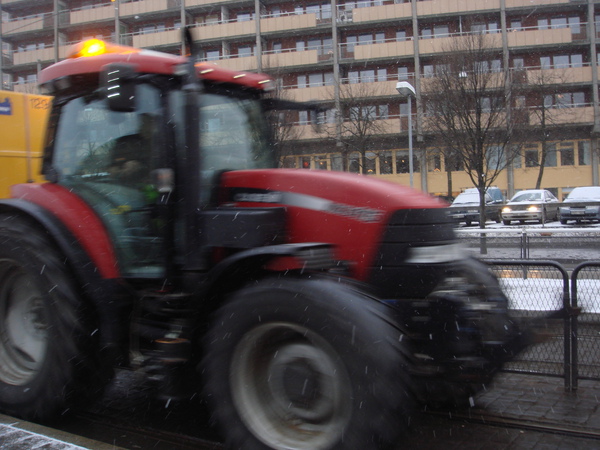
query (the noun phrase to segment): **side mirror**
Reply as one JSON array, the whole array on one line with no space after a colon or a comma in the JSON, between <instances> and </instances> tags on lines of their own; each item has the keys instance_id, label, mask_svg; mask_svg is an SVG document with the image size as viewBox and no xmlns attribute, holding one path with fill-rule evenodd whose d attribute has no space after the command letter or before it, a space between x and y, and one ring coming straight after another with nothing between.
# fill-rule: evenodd
<instances>
[{"instance_id":1,"label":"side mirror","mask_svg":"<svg viewBox=\"0 0 600 450\"><path fill-rule=\"evenodd\" d=\"M133 112L136 108L136 100L135 91L136 85L135 81L136 73L134 66L130 64L114 63L103 67L100 77L100 86L108 102L109 109L113 111L122 112Z\"/></svg>"}]
</instances>

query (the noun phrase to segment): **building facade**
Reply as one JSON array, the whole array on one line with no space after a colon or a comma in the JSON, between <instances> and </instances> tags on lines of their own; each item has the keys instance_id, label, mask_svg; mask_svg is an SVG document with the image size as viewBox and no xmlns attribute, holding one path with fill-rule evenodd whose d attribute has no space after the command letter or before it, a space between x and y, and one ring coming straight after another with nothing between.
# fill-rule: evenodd
<instances>
[{"instance_id":1,"label":"building facade","mask_svg":"<svg viewBox=\"0 0 600 450\"><path fill-rule=\"evenodd\" d=\"M181 26L189 26L201 52L201 58L231 69L269 72L277 79L278 94L288 99L323 103L325 126L317 130L310 122L308 113L300 111L285 122L289 129L280 153L283 167L358 171L406 185L412 179L415 187L434 194L455 194L473 185L469 177L436 147L425 126L426 107L421 97L428 78L435 77L441 56L458 38L475 33L490 35L501 56L490 70L518 72L526 81L542 73L561 80L544 100L552 116L551 127L544 128L548 145L542 188L549 188L561 199L575 186L598 185L600 117L598 75L600 16L600 0L301 0L113 0L2 0L2 57L0 69L4 89L34 93L38 70L64 57L71 44L94 37L134 46L174 53L182 52ZM534 130L519 156L500 175L495 183L509 195L520 189L534 188L538 173L542 139ZM340 103L349 98L357 100L349 115L367 112L375 119L370 132L353 148L342 137L341 124L352 117L339 117ZM403 99L396 90L397 81L407 81L414 87L415 95ZM523 96L523 109L533 108ZM412 153L412 177L409 162Z\"/></svg>"}]
</instances>

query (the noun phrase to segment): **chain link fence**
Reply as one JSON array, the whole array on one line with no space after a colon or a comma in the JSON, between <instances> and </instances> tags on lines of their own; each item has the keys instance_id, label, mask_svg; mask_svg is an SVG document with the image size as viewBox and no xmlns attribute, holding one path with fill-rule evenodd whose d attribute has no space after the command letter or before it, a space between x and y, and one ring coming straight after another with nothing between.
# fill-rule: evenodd
<instances>
[{"instance_id":1,"label":"chain link fence","mask_svg":"<svg viewBox=\"0 0 600 450\"><path fill-rule=\"evenodd\" d=\"M565 388L573 390L577 388L578 379L589 379L600 380L600 261L593 261L580 264L569 272L557 261L519 259L521 260L485 260L497 277L508 299L511 315L517 320L530 321L537 318L536 330L543 338L541 342L533 344L505 366L505 370L565 377ZM543 319L560 310L563 312L551 319Z\"/></svg>"},{"instance_id":2,"label":"chain link fence","mask_svg":"<svg viewBox=\"0 0 600 450\"><path fill-rule=\"evenodd\" d=\"M509 300L509 308L513 317L518 320L530 321L534 319L541 320L553 312L560 310L569 304L569 281L567 272L558 263L550 261L489 261L492 270L499 279L501 285ZM565 337L566 331L564 321L560 320L547 320L540 323L538 331L544 334L545 341L538 344L533 344L520 354L513 360L505 365L506 370L561 376L565 376L565 346L569 341Z\"/></svg>"},{"instance_id":3,"label":"chain link fence","mask_svg":"<svg viewBox=\"0 0 600 450\"><path fill-rule=\"evenodd\" d=\"M600 261L582 263L574 269L571 278L571 303L579 314L573 325L573 333L576 338L574 342L573 351L575 355L574 377L575 383L578 378L595 379L600 379Z\"/></svg>"}]
</instances>

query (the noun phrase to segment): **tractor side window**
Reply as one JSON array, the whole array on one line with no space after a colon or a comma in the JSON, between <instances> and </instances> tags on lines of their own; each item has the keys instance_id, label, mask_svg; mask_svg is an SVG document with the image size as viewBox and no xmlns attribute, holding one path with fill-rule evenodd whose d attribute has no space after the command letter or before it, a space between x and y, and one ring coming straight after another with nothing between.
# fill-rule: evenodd
<instances>
[{"instance_id":1,"label":"tractor side window","mask_svg":"<svg viewBox=\"0 0 600 450\"><path fill-rule=\"evenodd\" d=\"M137 106L136 112L117 112L109 110L105 100L94 96L75 98L61 107L53 148L53 167L58 175L58 183L67 186L83 199L94 209L109 231L118 256L121 270L124 276L160 276L164 267L163 248L160 226L152 216L152 208L157 196L156 189L152 186L151 172L158 167L161 138L160 127L162 114L160 91L151 86L139 85L136 92Z\"/></svg>"},{"instance_id":2,"label":"tractor side window","mask_svg":"<svg viewBox=\"0 0 600 450\"><path fill-rule=\"evenodd\" d=\"M205 94L200 97L200 128L202 193L210 193L211 187L214 182L214 174L226 170L237 170L273 167L272 156L267 144L267 134L261 108L257 101L248 99L242 99L213 94Z\"/></svg>"}]
</instances>

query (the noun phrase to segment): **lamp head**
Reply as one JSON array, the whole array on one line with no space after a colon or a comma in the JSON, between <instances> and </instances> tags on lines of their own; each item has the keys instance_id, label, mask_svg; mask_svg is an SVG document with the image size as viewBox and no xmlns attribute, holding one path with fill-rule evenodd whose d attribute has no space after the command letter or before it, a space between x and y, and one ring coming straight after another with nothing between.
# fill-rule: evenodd
<instances>
[{"instance_id":1,"label":"lamp head","mask_svg":"<svg viewBox=\"0 0 600 450\"><path fill-rule=\"evenodd\" d=\"M396 89L401 96L405 97L416 96L416 93L414 88L409 82L403 81L401 81L396 83Z\"/></svg>"}]
</instances>

